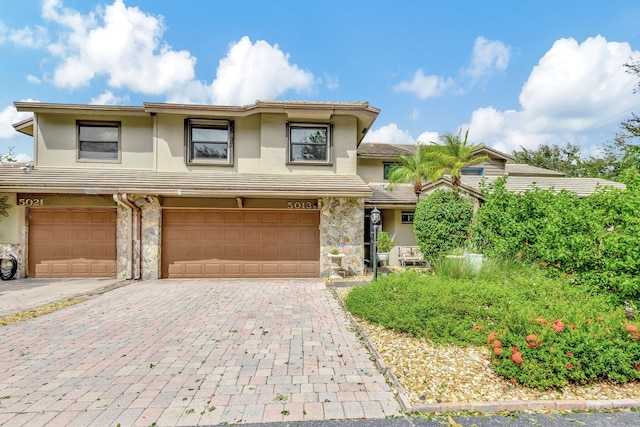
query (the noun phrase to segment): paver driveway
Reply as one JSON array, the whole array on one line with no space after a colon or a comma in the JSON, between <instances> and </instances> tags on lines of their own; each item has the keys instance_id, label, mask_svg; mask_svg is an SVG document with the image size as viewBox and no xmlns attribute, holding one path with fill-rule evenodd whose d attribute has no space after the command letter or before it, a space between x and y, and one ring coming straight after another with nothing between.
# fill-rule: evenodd
<instances>
[{"instance_id":1,"label":"paver driveway","mask_svg":"<svg viewBox=\"0 0 640 427\"><path fill-rule=\"evenodd\" d=\"M23 322L0 327L0 425L89 425L93 426L136 425L183 425L352 418L379 418L399 414L399 407L392 391L374 365L341 309L323 283L316 280L166 280L139 282L112 291L59 311Z\"/></svg>"}]
</instances>

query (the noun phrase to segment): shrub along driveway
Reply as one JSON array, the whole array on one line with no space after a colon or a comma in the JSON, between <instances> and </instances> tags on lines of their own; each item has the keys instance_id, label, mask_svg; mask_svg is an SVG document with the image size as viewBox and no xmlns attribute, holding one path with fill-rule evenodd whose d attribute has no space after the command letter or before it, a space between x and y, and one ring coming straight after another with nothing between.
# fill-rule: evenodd
<instances>
[{"instance_id":1,"label":"shrub along driveway","mask_svg":"<svg viewBox=\"0 0 640 427\"><path fill-rule=\"evenodd\" d=\"M152 425L180 425L352 418L381 418L399 414L399 405L342 311L323 283L316 280L165 280L134 283L47 315L0 327L0 361L0 425Z\"/></svg>"}]
</instances>

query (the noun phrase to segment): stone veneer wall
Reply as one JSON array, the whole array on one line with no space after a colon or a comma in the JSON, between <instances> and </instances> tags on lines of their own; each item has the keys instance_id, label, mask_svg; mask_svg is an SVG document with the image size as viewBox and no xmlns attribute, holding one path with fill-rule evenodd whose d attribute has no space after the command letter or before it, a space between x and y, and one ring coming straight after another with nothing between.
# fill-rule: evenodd
<instances>
[{"instance_id":1,"label":"stone veneer wall","mask_svg":"<svg viewBox=\"0 0 640 427\"><path fill-rule=\"evenodd\" d=\"M332 250L344 245L346 254L342 261L342 267L346 270L348 275L363 275L364 267L364 198L325 198L319 200L320 210L320 271L321 277L329 276L331 272L330 267L331 263L329 256Z\"/></svg>"},{"instance_id":2,"label":"stone veneer wall","mask_svg":"<svg viewBox=\"0 0 640 427\"><path fill-rule=\"evenodd\" d=\"M132 278L132 260L131 215L131 210L123 206L119 205L117 206L116 233L116 262L117 278L121 280L128 280Z\"/></svg>"},{"instance_id":3,"label":"stone veneer wall","mask_svg":"<svg viewBox=\"0 0 640 427\"><path fill-rule=\"evenodd\" d=\"M135 202L142 210L142 280L151 280L160 278L160 264L161 248L160 244L162 223L161 205L157 196L146 196L135 199Z\"/></svg>"},{"instance_id":4,"label":"stone veneer wall","mask_svg":"<svg viewBox=\"0 0 640 427\"><path fill-rule=\"evenodd\" d=\"M0 244L0 258L8 258L9 255L13 255L17 259L18 263L18 268L14 277L14 279L21 279L27 277L27 269L25 249L25 245L21 244L12 244L7 243L3 244Z\"/></svg>"}]
</instances>

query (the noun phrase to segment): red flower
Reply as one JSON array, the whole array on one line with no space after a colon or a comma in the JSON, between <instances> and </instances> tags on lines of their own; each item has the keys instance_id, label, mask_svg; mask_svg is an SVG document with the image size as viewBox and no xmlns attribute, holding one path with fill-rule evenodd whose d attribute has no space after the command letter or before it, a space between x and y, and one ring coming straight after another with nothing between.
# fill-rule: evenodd
<instances>
[{"instance_id":1,"label":"red flower","mask_svg":"<svg viewBox=\"0 0 640 427\"><path fill-rule=\"evenodd\" d=\"M480 325L478 325L474 327L475 332L476 331L479 331L484 329L484 327Z\"/></svg>"},{"instance_id":2,"label":"red flower","mask_svg":"<svg viewBox=\"0 0 640 427\"><path fill-rule=\"evenodd\" d=\"M571 329L575 330L577 327L575 324L570 324L568 325L572 328Z\"/></svg>"},{"instance_id":3,"label":"red flower","mask_svg":"<svg viewBox=\"0 0 640 427\"><path fill-rule=\"evenodd\" d=\"M627 323L626 328L630 333L634 334L638 334L638 328L635 326Z\"/></svg>"},{"instance_id":4,"label":"red flower","mask_svg":"<svg viewBox=\"0 0 640 427\"><path fill-rule=\"evenodd\" d=\"M601 316L600 316L597 318L598 322L603 322L604 320L605 319Z\"/></svg>"},{"instance_id":5,"label":"red flower","mask_svg":"<svg viewBox=\"0 0 640 427\"><path fill-rule=\"evenodd\" d=\"M487 344L490 345L491 345L493 341L496 337L496 334L492 332L488 336Z\"/></svg>"},{"instance_id":6,"label":"red flower","mask_svg":"<svg viewBox=\"0 0 640 427\"><path fill-rule=\"evenodd\" d=\"M513 354L517 353L518 352L518 348L515 346L514 346L510 349L510 353Z\"/></svg>"},{"instance_id":7,"label":"red flower","mask_svg":"<svg viewBox=\"0 0 640 427\"><path fill-rule=\"evenodd\" d=\"M538 347L542 346L542 343L539 341L537 341L536 344Z\"/></svg>"},{"instance_id":8,"label":"red flower","mask_svg":"<svg viewBox=\"0 0 640 427\"><path fill-rule=\"evenodd\" d=\"M535 321L541 324L548 324L548 322L544 319L540 317L539 317L535 319Z\"/></svg>"},{"instance_id":9,"label":"red flower","mask_svg":"<svg viewBox=\"0 0 640 427\"><path fill-rule=\"evenodd\" d=\"M534 342L529 342L528 345L531 349L532 348L536 347L536 343Z\"/></svg>"},{"instance_id":10,"label":"red flower","mask_svg":"<svg viewBox=\"0 0 640 427\"><path fill-rule=\"evenodd\" d=\"M513 352L512 358L511 356L512 361L519 365L523 362L523 358L521 353L519 352L515 352L514 354Z\"/></svg>"},{"instance_id":11,"label":"red flower","mask_svg":"<svg viewBox=\"0 0 640 427\"><path fill-rule=\"evenodd\" d=\"M559 320L554 320L552 327L552 329L558 332L562 332L564 329L564 325L562 321L558 319Z\"/></svg>"},{"instance_id":12,"label":"red flower","mask_svg":"<svg viewBox=\"0 0 640 427\"><path fill-rule=\"evenodd\" d=\"M529 334L531 335L527 335L526 338L527 341L537 341L537 336L533 334Z\"/></svg>"},{"instance_id":13,"label":"red flower","mask_svg":"<svg viewBox=\"0 0 640 427\"><path fill-rule=\"evenodd\" d=\"M502 343L500 340L495 340L493 343L494 348L498 348L501 347Z\"/></svg>"},{"instance_id":14,"label":"red flower","mask_svg":"<svg viewBox=\"0 0 640 427\"><path fill-rule=\"evenodd\" d=\"M573 369L573 365L571 363L567 363L566 366L568 369Z\"/></svg>"},{"instance_id":15,"label":"red flower","mask_svg":"<svg viewBox=\"0 0 640 427\"><path fill-rule=\"evenodd\" d=\"M640 370L640 365L636 365L635 368L636 370Z\"/></svg>"},{"instance_id":16,"label":"red flower","mask_svg":"<svg viewBox=\"0 0 640 427\"><path fill-rule=\"evenodd\" d=\"M503 348L498 347L494 347L494 353L496 356L500 356L503 350L501 349Z\"/></svg>"},{"instance_id":17,"label":"red flower","mask_svg":"<svg viewBox=\"0 0 640 427\"><path fill-rule=\"evenodd\" d=\"M573 358L573 353L569 352L567 352L566 355L571 358L572 356Z\"/></svg>"}]
</instances>

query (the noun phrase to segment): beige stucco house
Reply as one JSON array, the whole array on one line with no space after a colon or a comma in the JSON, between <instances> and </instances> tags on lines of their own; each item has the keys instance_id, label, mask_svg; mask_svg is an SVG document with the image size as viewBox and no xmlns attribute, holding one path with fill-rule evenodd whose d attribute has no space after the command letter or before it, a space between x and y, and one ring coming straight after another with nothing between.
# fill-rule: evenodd
<instances>
[{"instance_id":1,"label":"beige stucco house","mask_svg":"<svg viewBox=\"0 0 640 427\"><path fill-rule=\"evenodd\" d=\"M321 277L331 274L330 250L340 247L345 254L341 261L345 274L361 274L370 259L371 232L369 213L376 206L382 213L382 229L392 234L398 246L416 246L413 225L416 198L411 185L400 185L390 192L387 174L400 155L412 154L414 146L362 143L380 111L366 103L336 103L285 101L260 101L248 106L224 106L145 103L141 106L106 106L15 102L18 111L33 113L33 117L13 125L17 131L33 137L34 161L27 165L0 165L0 214L0 257L13 255L18 261L17 277L55 277L92 276L131 279L223 277ZM582 196L592 193L598 185L623 185L599 179L566 178L561 173L514 163L512 156L484 146L476 153L487 155L490 160L463 171L462 190L476 204L482 203L479 180L508 175L507 188L522 192L534 182L541 188L570 189ZM425 184L423 194L452 185L447 177ZM397 249L391 252L391 264L398 264Z\"/></svg>"},{"instance_id":2,"label":"beige stucco house","mask_svg":"<svg viewBox=\"0 0 640 427\"><path fill-rule=\"evenodd\" d=\"M342 263L349 274L362 274L364 263L364 201L372 196L371 189L357 174L357 148L380 112L366 103L331 103L260 101L243 107L149 103L132 107L15 102L18 111L32 112L34 117L14 125L17 131L33 136L34 160L31 165L0 165L0 197L8 196L5 205L6 217L0 217L0 253L15 255L19 262L18 277L114 276L125 279L150 279L168 277L318 277L330 274L329 252L341 245L347 253Z\"/></svg>"}]
</instances>

